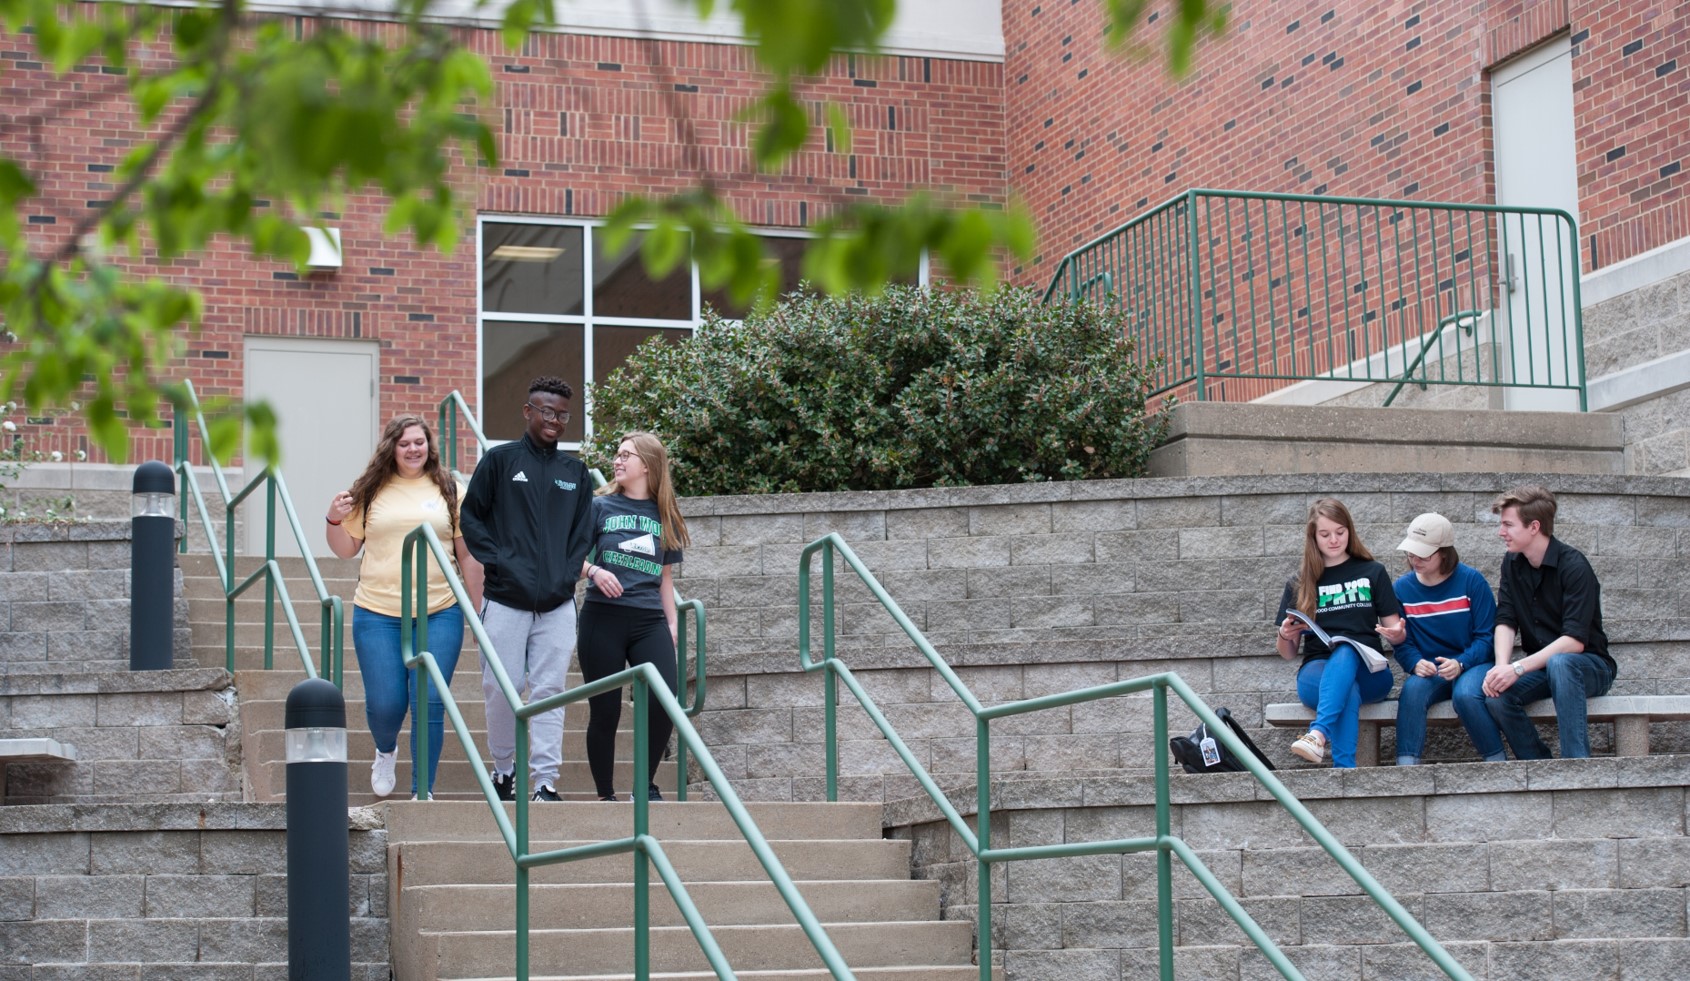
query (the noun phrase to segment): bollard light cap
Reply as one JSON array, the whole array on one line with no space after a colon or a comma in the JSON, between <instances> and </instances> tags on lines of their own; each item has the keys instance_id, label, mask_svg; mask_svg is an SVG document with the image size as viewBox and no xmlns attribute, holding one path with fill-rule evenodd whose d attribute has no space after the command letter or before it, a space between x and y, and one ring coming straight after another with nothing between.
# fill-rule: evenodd
<instances>
[{"instance_id":1,"label":"bollard light cap","mask_svg":"<svg viewBox=\"0 0 1690 981\"><path fill-rule=\"evenodd\" d=\"M167 464L157 461L147 461L137 466L133 477L132 490L133 494L175 494L175 476L173 471Z\"/></svg>"},{"instance_id":2,"label":"bollard light cap","mask_svg":"<svg viewBox=\"0 0 1690 981\"><path fill-rule=\"evenodd\" d=\"M345 728L346 718L344 697L339 689L329 681L318 678L303 680L291 690L286 701L284 716L286 729L313 728Z\"/></svg>"}]
</instances>

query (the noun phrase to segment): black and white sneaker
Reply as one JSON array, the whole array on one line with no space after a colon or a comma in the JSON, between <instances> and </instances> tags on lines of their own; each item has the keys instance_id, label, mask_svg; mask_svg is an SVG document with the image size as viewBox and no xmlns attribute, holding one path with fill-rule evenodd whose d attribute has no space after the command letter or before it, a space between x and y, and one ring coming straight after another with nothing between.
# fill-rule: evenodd
<instances>
[{"instance_id":1,"label":"black and white sneaker","mask_svg":"<svg viewBox=\"0 0 1690 981\"><path fill-rule=\"evenodd\" d=\"M501 801L514 801L515 797L514 790L514 774L502 774L495 772L492 779L493 785L497 799Z\"/></svg>"},{"instance_id":2,"label":"black and white sneaker","mask_svg":"<svg viewBox=\"0 0 1690 981\"><path fill-rule=\"evenodd\" d=\"M550 784L541 784L534 791L530 800L537 802L560 802L561 798Z\"/></svg>"}]
</instances>

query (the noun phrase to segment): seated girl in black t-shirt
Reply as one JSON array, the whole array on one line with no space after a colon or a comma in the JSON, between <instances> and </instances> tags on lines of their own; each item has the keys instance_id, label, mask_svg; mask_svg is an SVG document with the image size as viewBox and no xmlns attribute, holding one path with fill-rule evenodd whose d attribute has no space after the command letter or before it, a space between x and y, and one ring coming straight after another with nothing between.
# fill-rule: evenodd
<instances>
[{"instance_id":1,"label":"seated girl in black t-shirt","mask_svg":"<svg viewBox=\"0 0 1690 981\"><path fill-rule=\"evenodd\" d=\"M1275 619L1278 624L1277 652L1288 661L1297 656L1300 647L1303 660L1297 674L1298 699L1317 713L1309 731L1293 743L1292 753L1311 762L1322 762L1329 748L1336 766L1354 768L1361 704L1383 700L1392 688L1391 670L1369 671L1354 646L1339 642L1333 650L1286 611L1294 608L1310 616L1330 636L1347 635L1365 643L1376 634L1396 644L1405 636L1400 607L1387 571L1357 538L1350 511L1336 499L1319 499L1310 506L1302 562L1298 574L1287 582Z\"/></svg>"}]
</instances>

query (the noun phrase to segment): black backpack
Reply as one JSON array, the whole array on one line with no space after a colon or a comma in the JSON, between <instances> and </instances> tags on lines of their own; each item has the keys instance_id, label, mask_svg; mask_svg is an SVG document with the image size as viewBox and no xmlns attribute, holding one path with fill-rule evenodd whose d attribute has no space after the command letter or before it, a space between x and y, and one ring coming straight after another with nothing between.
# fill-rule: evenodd
<instances>
[{"instance_id":1,"label":"black backpack","mask_svg":"<svg viewBox=\"0 0 1690 981\"><path fill-rule=\"evenodd\" d=\"M1190 735L1172 737L1169 742L1173 758L1188 773L1243 771L1247 769L1220 740L1216 739L1213 746L1219 758L1211 764L1204 761L1201 743L1210 736L1207 724L1200 724ZM1239 741L1270 771L1276 768L1254 743L1225 707L1215 709L1215 714Z\"/></svg>"}]
</instances>

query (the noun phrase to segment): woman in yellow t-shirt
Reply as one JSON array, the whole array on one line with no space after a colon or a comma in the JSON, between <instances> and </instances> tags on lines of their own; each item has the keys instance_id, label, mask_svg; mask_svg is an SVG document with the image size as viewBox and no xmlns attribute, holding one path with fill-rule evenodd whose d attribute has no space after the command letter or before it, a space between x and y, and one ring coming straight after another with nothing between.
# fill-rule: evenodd
<instances>
[{"instance_id":1,"label":"woman in yellow t-shirt","mask_svg":"<svg viewBox=\"0 0 1690 981\"><path fill-rule=\"evenodd\" d=\"M365 690L366 717L376 750L371 772L371 789L378 798L390 795L395 785L397 738L414 696L415 673L404 668L401 653L401 562L404 538L421 523L429 522L442 542L451 542L457 565L473 601L479 602L482 568L467 550L457 518L462 487L442 465L433 432L422 418L403 414L388 423L367 466L349 490L335 494L326 516L328 545L336 555L346 559L365 551L354 596L353 635L356 655ZM428 561L427 643L449 685L462 647L464 618L440 568ZM431 796L443 739L443 703L431 683L428 690L429 740L428 785ZM412 794L417 794L416 765L412 760Z\"/></svg>"}]
</instances>

